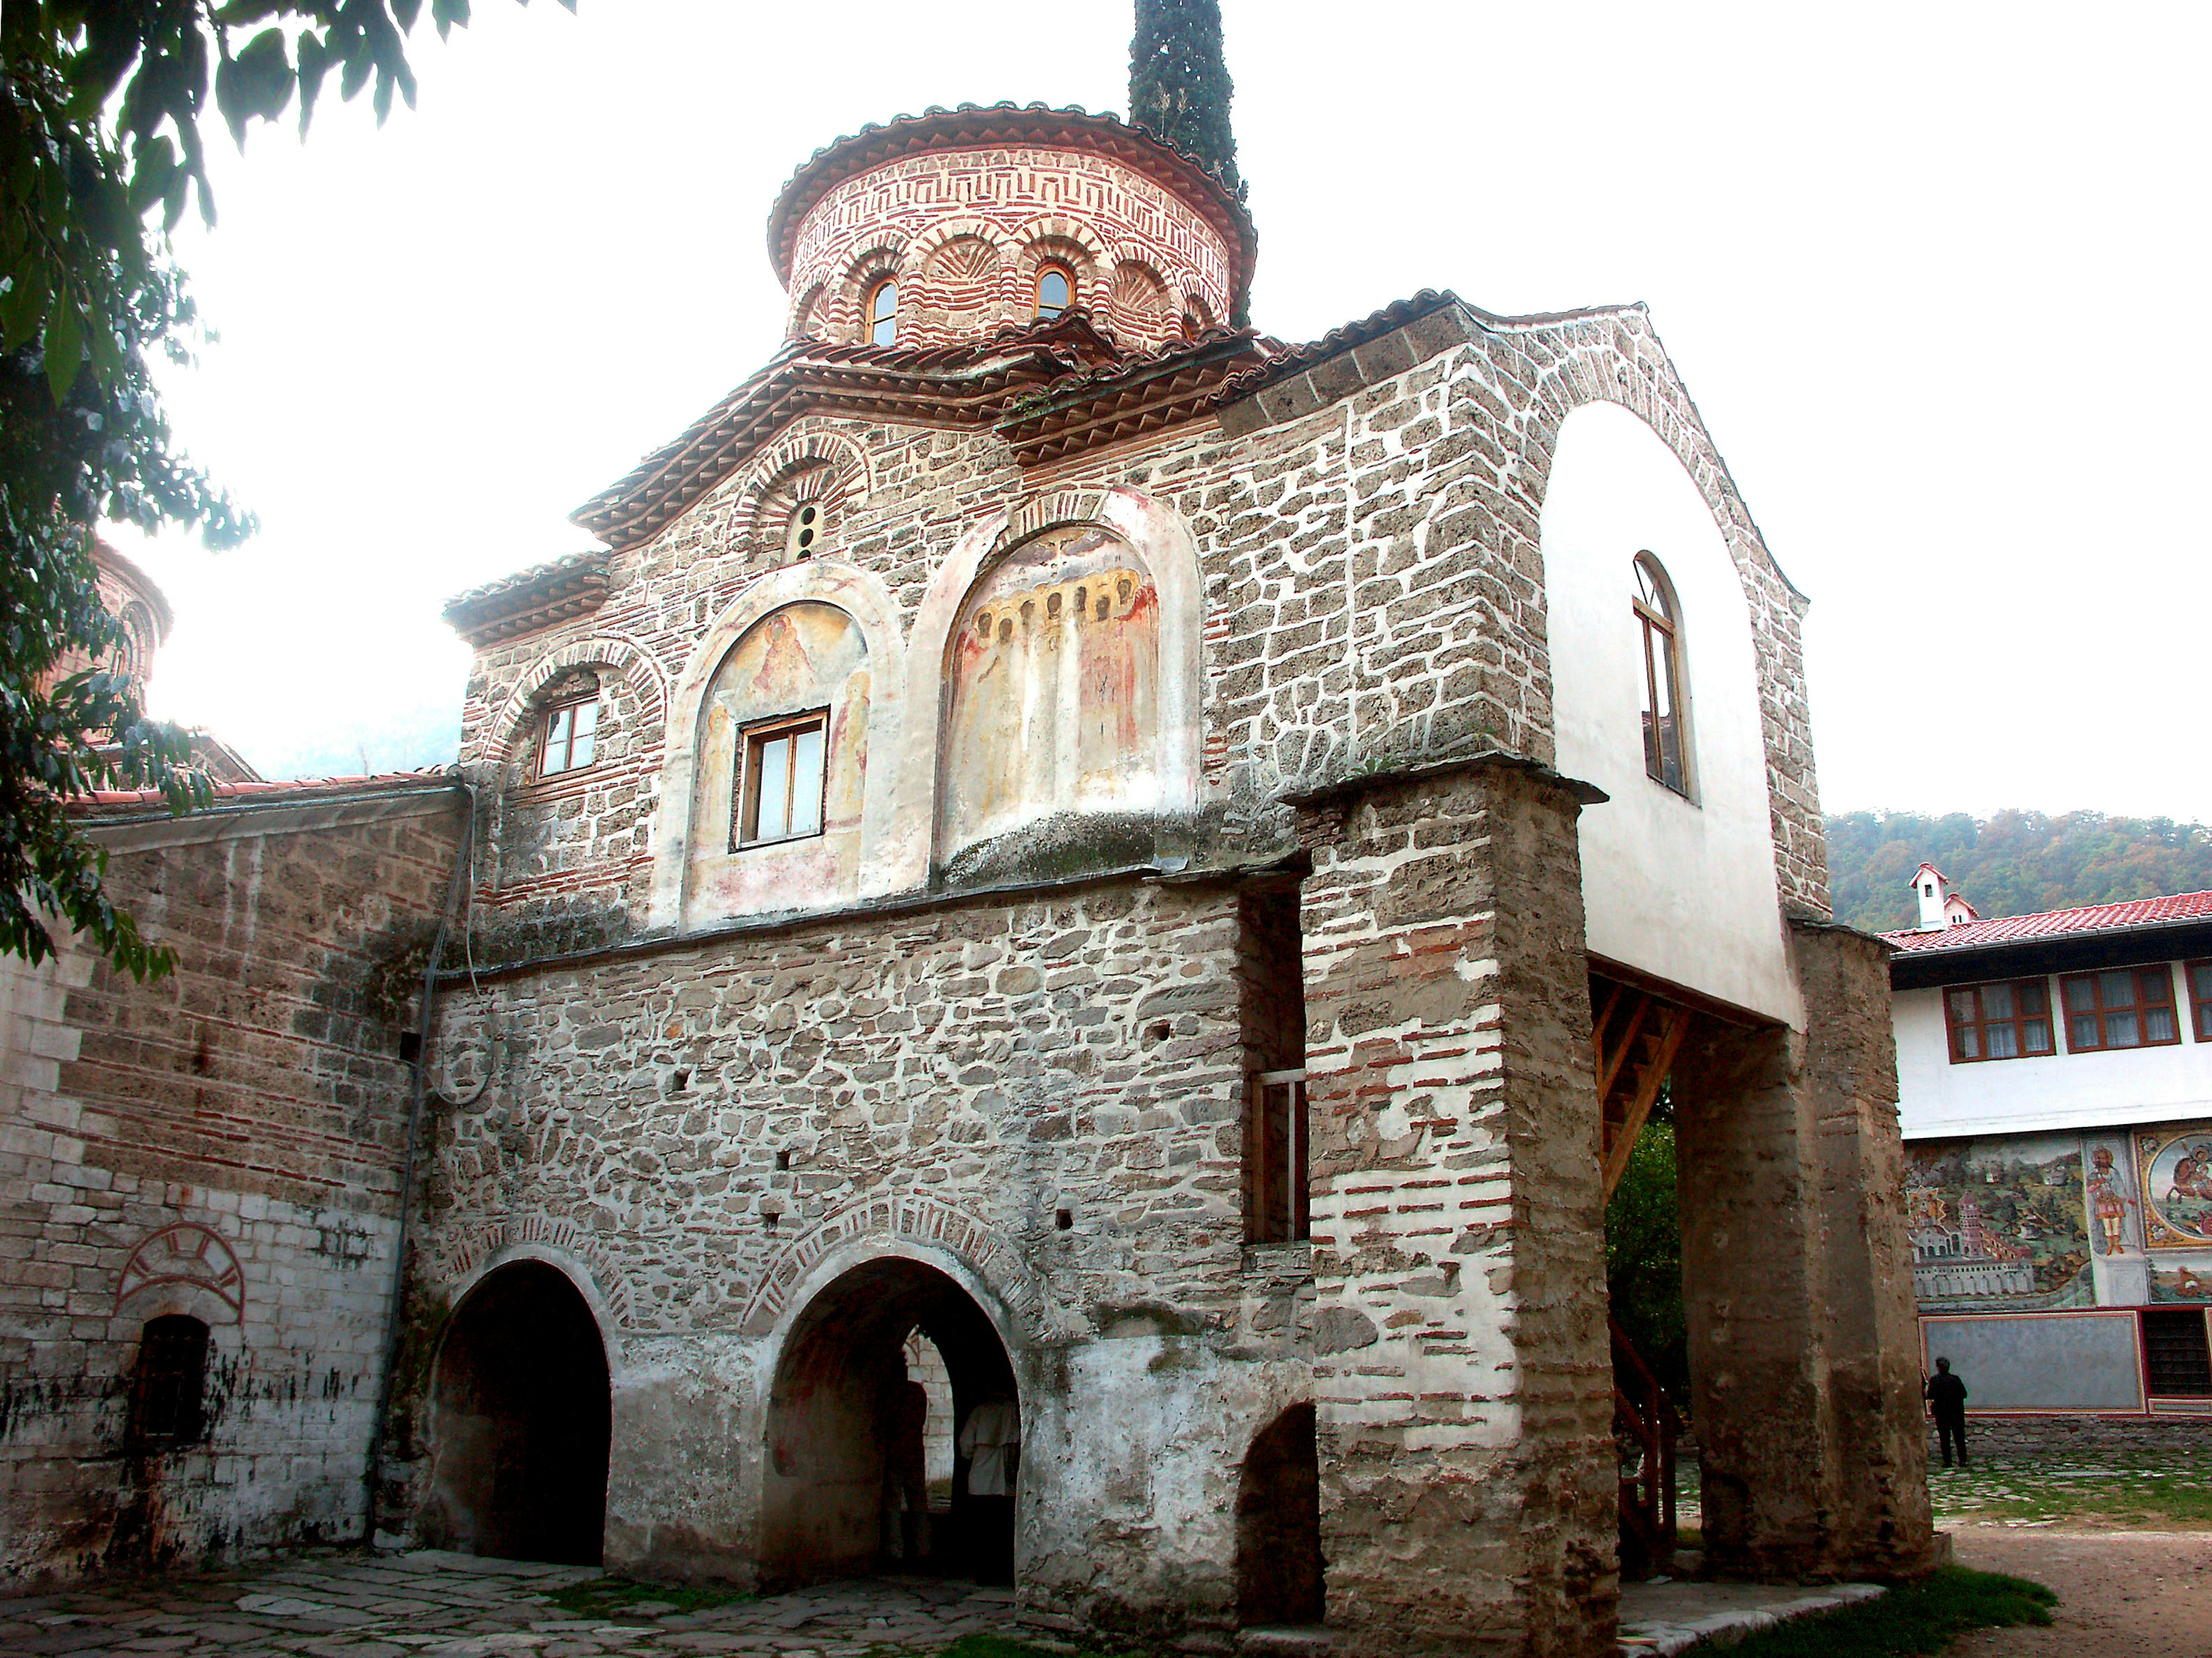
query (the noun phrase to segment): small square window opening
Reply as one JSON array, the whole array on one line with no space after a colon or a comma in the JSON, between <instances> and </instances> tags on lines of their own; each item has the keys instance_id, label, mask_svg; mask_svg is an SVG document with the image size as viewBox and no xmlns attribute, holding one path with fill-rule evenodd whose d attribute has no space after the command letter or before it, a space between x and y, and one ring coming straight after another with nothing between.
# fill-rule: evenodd
<instances>
[{"instance_id":1,"label":"small square window opening","mask_svg":"<svg viewBox=\"0 0 2212 1658\"><path fill-rule=\"evenodd\" d=\"M594 758L598 705L595 699L567 703L556 707L548 712L541 752L539 775L551 776L589 767Z\"/></svg>"},{"instance_id":2,"label":"small square window opening","mask_svg":"<svg viewBox=\"0 0 2212 1658\"><path fill-rule=\"evenodd\" d=\"M815 835L822 832L826 751L826 713L750 728L742 737L743 774L737 843L741 847Z\"/></svg>"}]
</instances>

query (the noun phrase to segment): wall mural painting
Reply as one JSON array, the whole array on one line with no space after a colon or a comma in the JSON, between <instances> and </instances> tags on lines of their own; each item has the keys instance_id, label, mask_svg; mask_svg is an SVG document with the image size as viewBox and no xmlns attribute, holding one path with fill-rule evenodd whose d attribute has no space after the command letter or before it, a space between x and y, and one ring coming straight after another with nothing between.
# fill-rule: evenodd
<instances>
[{"instance_id":1,"label":"wall mural painting","mask_svg":"<svg viewBox=\"0 0 2212 1658\"><path fill-rule=\"evenodd\" d=\"M981 580L965 607L948 665L952 686L944 758L945 846L954 850L1049 816L1078 812L1146 812L1156 804L1158 780L1156 692L1158 604L1152 582L1132 549L1110 532L1091 525L1048 532L1015 551Z\"/></svg>"},{"instance_id":2,"label":"wall mural painting","mask_svg":"<svg viewBox=\"0 0 2212 1658\"><path fill-rule=\"evenodd\" d=\"M2022 1310L2094 1305L2094 1285L2087 1267L2092 1247L2081 1139L2070 1134L1928 1144L1906 1148L1907 1214L1913 1248L1916 1296L1922 1304L2001 1304Z\"/></svg>"},{"instance_id":3,"label":"wall mural painting","mask_svg":"<svg viewBox=\"0 0 2212 1658\"><path fill-rule=\"evenodd\" d=\"M2149 1270L2150 1293L2153 1303L2212 1303L2212 1257L2206 1257L2190 1263L2172 1261L2154 1264Z\"/></svg>"},{"instance_id":4,"label":"wall mural painting","mask_svg":"<svg viewBox=\"0 0 2212 1658\"><path fill-rule=\"evenodd\" d=\"M2142 1218L2128 1138L2123 1134L2089 1137L2084 1143L2088 1161L2083 1170L2093 1248L2097 1254L2108 1255L2138 1251L2142 1248Z\"/></svg>"},{"instance_id":5,"label":"wall mural painting","mask_svg":"<svg viewBox=\"0 0 2212 1658\"><path fill-rule=\"evenodd\" d=\"M2196 1123L2136 1131L2136 1163L2142 1173L2142 1199L2148 1246L2153 1248L2201 1248L2212 1242L2212 1124Z\"/></svg>"}]
</instances>

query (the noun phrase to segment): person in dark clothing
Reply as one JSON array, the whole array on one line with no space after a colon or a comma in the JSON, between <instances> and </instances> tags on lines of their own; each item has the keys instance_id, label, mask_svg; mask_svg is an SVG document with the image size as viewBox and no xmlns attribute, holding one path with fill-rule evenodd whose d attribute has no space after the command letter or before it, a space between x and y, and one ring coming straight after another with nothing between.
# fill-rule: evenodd
<instances>
[{"instance_id":1,"label":"person in dark clothing","mask_svg":"<svg viewBox=\"0 0 2212 1658\"><path fill-rule=\"evenodd\" d=\"M1936 1374L1926 1380L1923 1391L1936 1424L1943 1467L1951 1467L1954 1445L1960 1467L1970 1464L1965 1441L1965 1406L1969 1392L1961 1380L1952 1373L1948 1358L1938 1357Z\"/></svg>"}]
</instances>

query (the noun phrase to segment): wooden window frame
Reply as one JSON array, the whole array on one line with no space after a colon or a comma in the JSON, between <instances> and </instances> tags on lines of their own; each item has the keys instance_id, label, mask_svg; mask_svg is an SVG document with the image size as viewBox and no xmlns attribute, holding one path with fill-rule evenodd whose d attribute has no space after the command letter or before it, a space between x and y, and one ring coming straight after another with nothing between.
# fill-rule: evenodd
<instances>
[{"instance_id":1,"label":"wooden window frame","mask_svg":"<svg viewBox=\"0 0 2212 1658\"><path fill-rule=\"evenodd\" d=\"M2065 1027L2068 1054L2124 1052L2138 1048L2179 1044L2183 1041L2179 1007L2174 999L2172 963L2106 969L2059 976L2057 1014ZM2084 982L2090 987L2093 1006L2078 1016L2094 1018L2097 1036L2094 1042L2083 1043L2075 1041L2075 1021L2077 1013L2067 992L2069 985ZM2136 999L2125 1006L2107 1008L2102 999L2101 977L2112 971L2130 974L2137 991ZM2107 1040L2106 1019L2111 1014L2135 1012L2142 1035L2136 1042L2118 1045ZM2168 1038L2153 1039L2147 1035L2147 1011L2163 1006L2173 1017L2174 1034ZM2145 1000L2142 993L2146 978L2154 975L2164 984L2164 1000Z\"/></svg>"},{"instance_id":2,"label":"wooden window frame","mask_svg":"<svg viewBox=\"0 0 2212 1658\"><path fill-rule=\"evenodd\" d=\"M2212 1043L2212 991L2200 997L2197 987L2196 973L2201 969L2212 975L2212 959L2198 959L2183 963L2184 986L2188 993L2190 1004L2190 1030L2194 1041Z\"/></svg>"},{"instance_id":3,"label":"wooden window frame","mask_svg":"<svg viewBox=\"0 0 2212 1658\"><path fill-rule=\"evenodd\" d=\"M547 707L540 722L537 776L542 780L566 778L596 765L599 757L598 706L599 700L597 691L589 695L563 699ZM576 739L574 716L576 711L586 707L592 710L592 728L584 735L591 748L586 758L579 762L574 759ZM562 740L562 764L556 768L548 764L553 755L556 727L563 714L570 716L568 733Z\"/></svg>"},{"instance_id":4,"label":"wooden window frame","mask_svg":"<svg viewBox=\"0 0 2212 1658\"><path fill-rule=\"evenodd\" d=\"M1958 1064L2057 1056L2053 1003L2048 976L1943 986L1941 991L1949 1063ZM2021 992L2032 989L2042 999L2040 1022L2045 1025L2048 1045L2039 1051L2030 1050L2027 1043L2027 1026L2039 1021L2033 1011L2022 1011ZM1984 1014L1981 991L1992 985L2004 985L2012 989L2014 1010L2013 1016L1991 1018ZM1990 1053L1987 1033L1993 1027L2011 1026L2015 1052L2002 1054ZM1975 1018L1966 1022L1956 1018L1952 997L1962 992L1974 996ZM1960 1032L1972 1027L1980 1052L1964 1054Z\"/></svg>"},{"instance_id":5,"label":"wooden window frame","mask_svg":"<svg viewBox=\"0 0 2212 1658\"><path fill-rule=\"evenodd\" d=\"M1252 1072L1248 1085L1248 1108L1251 1127L1248 1141L1249 1175L1246 1242L1255 1246L1307 1242L1310 1235L1309 1140L1306 1071L1302 1067ZM1278 1090L1285 1105L1285 1189L1280 1205L1271 1201L1267 1124L1271 1096Z\"/></svg>"},{"instance_id":6,"label":"wooden window frame","mask_svg":"<svg viewBox=\"0 0 2212 1658\"><path fill-rule=\"evenodd\" d=\"M1679 600L1673 584L1658 559L1647 550L1639 552L1632 562L1635 569L1650 571L1653 589L1659 593L1667 610L1663 612L1646 602L1639 592L1632 597L1632 607L1638 623L1643 651L1644 707L1650 711L1651 726L1643 733L1647 777L1686 800L1694 799L1685 697ZM1667 776L1665 745L1659 733L1659 682L1662 659L1675 753L1673 756L1680 775L1674 780Z\"/></svg>"},{"instance_id":7,"label":"wooden window frame","mask_svg":"<svg viewBox=\"0 0 2212 1658\"><path fill-rule=\"evenodd\" d=\"M868 344L892 347L897 344L898 315L900 302L899 282L896 273L885 273L870 280L865 290L863 310L863 341ZM878 316L878 301L887 289L892 295L889 313ZM878 328L886 323L890 326L890 337L887 340L878 340Z\"/></svg>"},{"instance_id":8,"label":"wooden window frame","mask_svg":"<svg viewBox=\"0 0 2212 1658\"><path fill-rule=\"evenodd\" d=\"M738 771L731 847L733 852L785 845L818 837L826 832L826 796L831 759L829 740L830 711L825 708L752 723L742 728L738 738ZM762 746L781 736L793 734L816 728L823 732L821 800L817 803L813 829L763 839L750 830L757 829L759 791L763 783L758 756ZM790 805L795 802L793 777L786 776L787 823Z\"/></svg>"},{"instance_id":9,"label":"wooden window frame","mask_svg":"<svg viewBox=\"0 0 2212 1658\"><path fill-rule=\"evenodd\" d=\"M1032 284L1033 317L1040 320L1053 319L1076 306L1078 288L1073 268L1063 260L1048 259L1039 264ZM1056 273L1062 276L1066 284L1068 295L1066 304L1054 310L1048 319L1042 289L1047 275Z\"/></svg>"}]
</instances>

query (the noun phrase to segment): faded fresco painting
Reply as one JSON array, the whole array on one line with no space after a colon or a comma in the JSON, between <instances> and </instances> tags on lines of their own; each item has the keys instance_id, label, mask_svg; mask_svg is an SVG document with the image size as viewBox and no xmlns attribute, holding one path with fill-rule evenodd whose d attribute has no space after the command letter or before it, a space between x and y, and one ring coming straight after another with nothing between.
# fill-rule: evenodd
<instances>
[{"instance_id":1,"label":"faded fresco painting","mask_svg":"<svg viewBox=\"0 0 2212 1658\"><path fill-rule=\"evenodd\" d=\"M1998 1302L2021 1310L2094 1305L2094 1285L2087 1270L2091 1248L2080 1139L2070 1134L1922 1144L1906 1148L1908 1223L1913 1246L1916 1295L1923 1305Z\"/></svg>"},{"instance_id":2,"label":"faded fresco painting","mask_svg":"<svg viewBox=\"0 0 2212 1658\"><path fill-rule=\"evenodd\" d=\"M2148 1273L2152 1301L2155 1303L2200 1303L2212 1302L2212 1255L2191 1261L2169 1260L2152 1264Z\"/></svg>"},{"instance_id":3,"label":"faded fresco painting","mask_svg":"<svg viewBox=\"0 0 2212 1658\"><path fill-rule=\"evenodd\" d=\"M2143 1247L2141 1213L2128 1136L2121 1134L2092 1136L2083 1143L2088 1161L2084 1172L2092 1244L2096 1254L2106 1255L2134 1252Z\"/></svg>"},{"instance_id":4,"label":"faded fresco painting","mask_svg":"<svg viewBox=\"0 0 2212 1658\"><path fill-rule=\"evenodd\" d=\"M978 583L956 631L948 669L951 685L944 756L942 851L948 853L1054 814L1149 811L1157 802L1158 596L1133 549L1107 531L1086 526L1047 533L1017 550Z\"/></svg>"},{"instance_id":5,"label":"faded fresco painting","mask_svg":"<svg viewBox=\"0 0 2212 1658\"><path fill-rule=\"evenodd\" d=\"M867 747L871 683L865 636L851 616L834 605L808 602L785 606L763 617L736 642L716 672L702 706L686 913L695 921L738 911L801 907L842 898L856 882ZM767 785L758 773L780 764L777 778Z\"/></svg>"},{"instance_id":6,"label":"faded fresco painting","mask_svg":"<svg viewBox=\"0 0 2212 1658\"><path fill-rule=\"evenodd\" d=\"M2136 1152L2142 1176L2142 1196L2148 1247L2154 1248L2195 1248L2212 1243L2212 1125L2196 1123L2136 1131Z\"/></svg>"}]
</instances>

